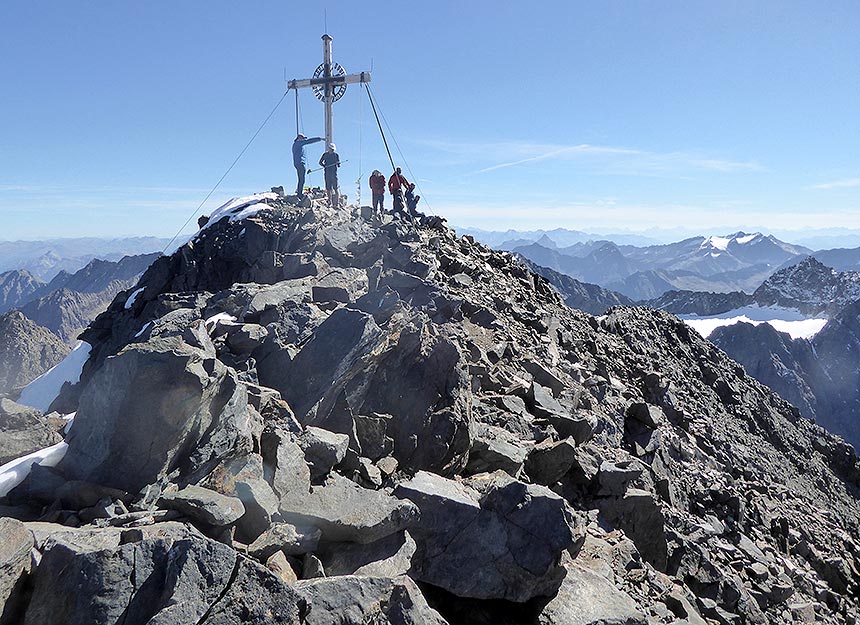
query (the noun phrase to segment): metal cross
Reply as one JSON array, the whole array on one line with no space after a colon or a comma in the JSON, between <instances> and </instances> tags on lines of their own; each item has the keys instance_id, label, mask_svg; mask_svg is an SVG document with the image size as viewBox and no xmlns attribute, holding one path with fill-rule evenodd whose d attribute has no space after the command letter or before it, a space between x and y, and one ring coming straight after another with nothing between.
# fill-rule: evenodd
<instances>
[{"instance_id":1,"label":"metal cross","mask_svg":"<svg viewBox=\"0 0 860 625\"><path fill-rule=\"evenodd\" d=\"M324 62L316 69L312 78L308 79L293 79L288 82L288 88L296 89L311 87L316 97L325 103L325 139L327 145L332 143L333 135L332 122L333 124L332 104L343 96L346 90L346 85L356 83L368 83L372 80L369 72L347 75L345 69L337 63L332 62L331 36L325 33L322 37L323 44Z\"/></svg>"}]
</instances>

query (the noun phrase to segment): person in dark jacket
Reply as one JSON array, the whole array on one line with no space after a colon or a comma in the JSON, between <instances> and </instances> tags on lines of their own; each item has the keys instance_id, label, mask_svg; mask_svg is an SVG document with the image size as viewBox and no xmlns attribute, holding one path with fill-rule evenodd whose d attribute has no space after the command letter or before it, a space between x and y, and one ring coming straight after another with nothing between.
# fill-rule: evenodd
<instances>
[{"instance_id":1,"label":"person in dark jacket","mask_svg":"<svg viewBox=\"0 0 860 625\"><path fill-rule=\"evenodd\" d=\"M292 148L293 162L297 172L298 181L297 183L296 194L302 197L304 189L305 177L307 169L306 154L305 146L324 140L320 137L306 138L302 133L299 133L293 143Z\"/></svg>"},{"instance_id":2,"label":"person in dark jacket","mask_svg":"<svg viewBox=\"0 0 860 625\"><path fill-rule=\"evenodd\" d=\"M337 154L335 144L330 143L320 159L319 164L324 170L325 184L330 206L333 208L338 208L339 200L339 194L337 170L340 165L339 155Z\"/></svg>"},{"instance_id":3,"label":"person in dark jacket","mask_svg":"<svg viewBox=\"0 0 860 625\"><path fill-rule=\"evenodd\" d=\"M397 167L389 179L388 184L389 191L393 197L393 208L394 212L402 212L404 208L403 188L408 188L409 184L408 180L402 175L400 167Z\"/></svg>"},{"instance_id":4,"label":"person in dark jacket","mask_svg":"<svg viewBox=\"0 0 860 625\"><path fill-rule=\"evenodd\" d=\"M386 181L385 176L378 170L374 170L369 180L369 184L372 194L372 206L375 213L378 206L378 213L382 214L383 210Z\"/></svg>"},{"instance_id":5,"label":"person in dark jacket","mask_svg":"<svg viewBox=\"0 0 860 625\"><path fill-rule=\"evenodd\" d=\"M417 207L420 200L420 196L414 194L416 186L415 183L410 183L405 193L405 200L407 211L412 217L417 217L418 215Z\"/></svg>"}]
</instances>

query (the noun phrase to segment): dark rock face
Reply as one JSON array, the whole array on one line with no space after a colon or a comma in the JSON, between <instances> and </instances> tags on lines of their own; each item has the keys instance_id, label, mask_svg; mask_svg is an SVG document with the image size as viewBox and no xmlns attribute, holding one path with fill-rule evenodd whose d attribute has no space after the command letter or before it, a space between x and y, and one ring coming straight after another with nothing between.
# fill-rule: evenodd
<instances>
[{"instance_id":1,"label":"dark rock face","mask_svg":"<svg viewBox=\"0 0 860 625\"><path fill-rule=\"evenodd\" d=\"M211 343L193 346L176 337L160 338L141 344L132 345L106 361L82 393L74 426L68 439L69 449L59 468L68 478L90 481L134 492L169 475L189 478L207 465L252 446L254 419L247 407L247 392L237 381L234 373L217 360Z\"/></svg>"},{"instance_id":2,"label":"dark rock face","mask_svg":"<svg viewBox=\"0 0 860 625\"><path fill-rule=\"evenodd\" d=\"M860 332L860 303L854 302L835 314L820 332L810 339L793 339L787 334L778 332L765 323L755 326L741 323L717 329L710 337L711 341L744 366L748 373L797 407L803 416L814 420L832 432L843 437L856 448L860 448Z\"/></svg>"},{"instance_id":3,"label":"dark rock face","mask_svg":"<svg viewBox=\"0 0 860 625\"><path fill-rule=\"evenodd\" d=\"M68 346L50 331L37 325L18 311L12 311L0 316L0 393L7 393L18 387L22 387L61 361L69 352Z\"/></svg>"},{"instance_id":4,"label":"dark rock face","mask_svg":"<svg viewBox=\"0 0 860 625\"><path fill-rule=\"evenodd\" d=\"M453 235L437 217L416 224L327 209L309 199L297 207L272 195L238 202L215 215L201 233L170 257L160 258L83 333L92 350L78 385L66 387L55 404L77 411L66 456L55 468L39 467L1 503L0 511L33 520L37 565L25 580L22 610L31 623L69 615L69 622L111 622L119 605L127 622L189 622L437 622L420 595L454 623L643 623L785 623L809 609L839 625L853 622L860 588L860 465L851 448L809 421L672 315L642 308L614 307L599 319L565 306L556 290L514 258ZM175 505L176 494L190 491L189 506Z\"/></svg>"},{"instance_id":5,"label":"dark rock face","mask_svg":"<svg viewBox=\"0 0 860 625\"><path fill-rule=\"evenodd\" d=\"M564 574L557 564L561 551L574 544L573 518L562 499L548 490L514 480L502 472L473 478L463 485L422 471L412 480L399 485L395 493L414 502L421 511L420 521L411 529L418 547L413 571L417 579L443 588L459 596L488 599L495 598L520 602L554 593Z\"/></svg>"},{"instance_id":6,"label":"dark rock face","mask_svg":"<svg viewBox=\"0 0 860 625\"><path fill-rule=\"evenodd\" d=\"M47 549L34 576L34 597L27 610L23 624L34 625L62 622L71 624L152 623L197 623L211 625L225 623L298 624L306 603L263 567L239 556L227 546L203 539L181 539L176 541L155 538L120 545L113 548L89 550L70 543L58 542Z\"/></svg>"}]
</instances>

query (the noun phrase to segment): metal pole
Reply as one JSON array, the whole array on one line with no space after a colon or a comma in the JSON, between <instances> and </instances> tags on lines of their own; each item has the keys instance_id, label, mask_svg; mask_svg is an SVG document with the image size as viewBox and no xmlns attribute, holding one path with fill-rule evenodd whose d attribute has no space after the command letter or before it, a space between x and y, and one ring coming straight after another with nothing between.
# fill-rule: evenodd
<instances>
[{"instance_id":1,"label":"metal pole","mask_svg":"<svg viewBox=\"0 0 860 625\"><path fill-rule=\"evenodd\" d=\"M331 85L328 81L325 85L325 140L327 145L333 143L333 121L332 102L333 90ZM324 51L324 75L326 79L330 79L332 74L332 46L331 48L332 37L327 34L322 36Z\"/></svg>"}]
</instances>

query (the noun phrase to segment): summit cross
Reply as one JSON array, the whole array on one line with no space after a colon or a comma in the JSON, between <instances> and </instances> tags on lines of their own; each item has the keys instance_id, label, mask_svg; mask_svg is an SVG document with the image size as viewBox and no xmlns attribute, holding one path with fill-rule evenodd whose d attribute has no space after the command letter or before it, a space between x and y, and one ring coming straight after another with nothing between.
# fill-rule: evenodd
<instances>
[{"instance_id":1,"label":"summit cross","mask_svg":"<svg viewBox=\"0 0 860 625\"><path fill-rule=\"evenodd\" d=\"M370 72L363 72L356 74L347 74L342 66L332 61L332 37L325 33L322 37L323 45L323 63L317 67L312 78L308 79L293 79L288 82L288 88L297 90L303 88L312 88L316 97L325 103L325 140L327 145L333 144L333 120L332 105L344 95L347 84L360 83L369 83L371 79Z\"/></svg>"}]
</instances>

